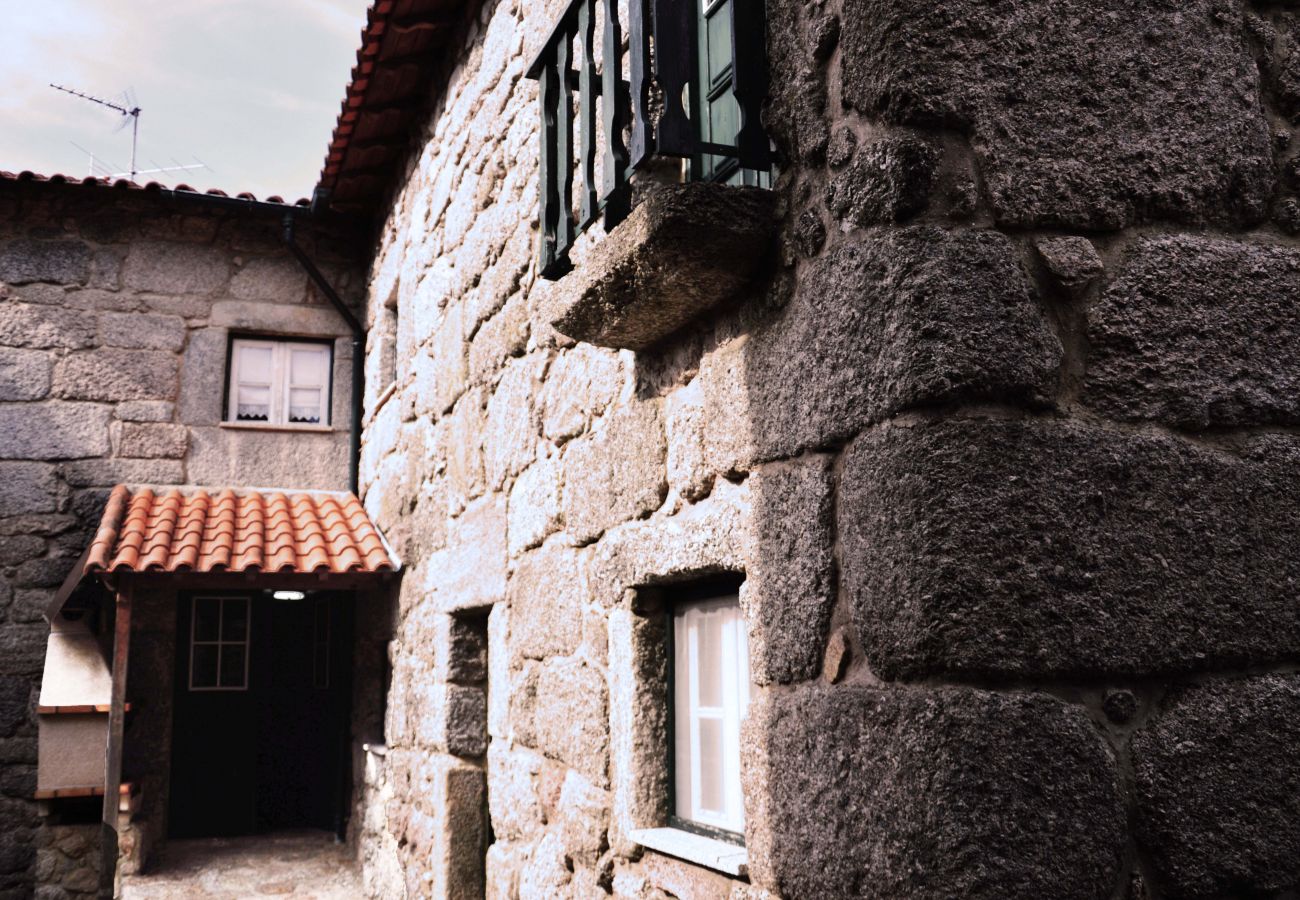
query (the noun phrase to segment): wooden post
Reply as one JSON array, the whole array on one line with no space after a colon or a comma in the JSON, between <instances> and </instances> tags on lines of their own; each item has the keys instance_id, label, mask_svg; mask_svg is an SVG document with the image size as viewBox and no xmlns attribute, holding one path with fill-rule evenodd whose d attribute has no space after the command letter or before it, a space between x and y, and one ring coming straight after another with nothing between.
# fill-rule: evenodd
<instances>
[{"instance_id":1,"label":"wooden post","mask_svg":"<svg viewBox=\"0 0 1300 900\"><path fill-rule=\"evenodd\" d=\"M124 579L117 587L115 625L113 646L111 702L105 763L105 785L102 812L102 833L99 896L110 900L115 896L118 855L118 824L122 767L125 705L130 639L132 594L130 582Z\"/></svg>"}]
</instances>

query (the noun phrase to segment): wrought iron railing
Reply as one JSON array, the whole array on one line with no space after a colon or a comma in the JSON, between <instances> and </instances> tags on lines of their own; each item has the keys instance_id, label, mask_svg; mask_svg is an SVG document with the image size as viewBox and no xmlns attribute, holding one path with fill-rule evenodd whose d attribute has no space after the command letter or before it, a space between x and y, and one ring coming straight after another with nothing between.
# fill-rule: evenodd
<instances>
[{"instance_id":1,"label":"wrought iron railing","mask_svg":"<svg viewBox=\"0 0 1300 900\"><path fill-rule=\"evenodd\" d=\"M699 0L626 0L627 51L625 55L618 0L572 0L526 75L540 82L540 266L543 277L556 280L571 269L568 253L578 235L603 215L604 230L612 230L630 212L630 175L656 156L698 159L704 156L730 160L743 169L765 171L770 167L770 146L759 117L767 89L763 0L730 0L730 89L740 118L732 144L705 140L701 119L708 115L700 77ZM596 36L598 18L600 26L599 59ZM579 180L575 212L575 173ZM576 124L577 158L573 153Z\"/></svg>"}]
</instances>

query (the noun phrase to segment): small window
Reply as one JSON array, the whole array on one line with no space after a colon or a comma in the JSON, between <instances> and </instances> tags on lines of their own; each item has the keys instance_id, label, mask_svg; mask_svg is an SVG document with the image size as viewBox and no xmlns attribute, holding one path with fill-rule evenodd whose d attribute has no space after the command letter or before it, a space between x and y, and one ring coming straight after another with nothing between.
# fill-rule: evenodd
<instances>
[{"instance_id":1,"label":"small window","mask_svg":"<svg viewBox=\"0 0 1300 900\"><path fill-rule=\"evenodd\" d=\"M330 345L319 343L238 338L232 341L227 421L292 426L329 425L329 417L332 352Z\"/></svg>"},{"instance_id":2,"label":"small window","mask_svg":"<svg viewBox=\"0 0 1300 900\"><path fill-rule=\"evenodd\" d=\"M737 842L743 842L744 815L740 775L740 724L750 704L747 635L736 594L730 594L677 605L672 613L673 679L672 702L674 792L672 824Z\"/></svg>"},{"instance_id":3,"label":"small window","mask_svg":"<svg viewBox=\"0 0 1300 900\"><path fill-rule=\"evenodd\" d=\"M195 597L192 601L189 687L191 691L246 690L248 681L248 670L250 619L250 600L246 597Z\"/></svg>"}]
</instances>

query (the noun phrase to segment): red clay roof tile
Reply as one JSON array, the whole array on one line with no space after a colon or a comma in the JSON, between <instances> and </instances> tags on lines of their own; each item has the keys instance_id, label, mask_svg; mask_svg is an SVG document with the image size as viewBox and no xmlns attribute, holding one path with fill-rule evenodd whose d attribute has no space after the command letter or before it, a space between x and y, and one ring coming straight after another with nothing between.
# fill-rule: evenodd
<instances>
[{"instance_id":1,"label":"red clay roof tile","mask_svg":"<svg viewBox=\"0 0 1300 900\"><path fill-rule=\"evenodd\" d=\"M111 494L85 563L85 573L133 571L252 572L393 572L397 567L357 497L350 495L222 490L216 496L201 488L186 492L171 488L160 496L151 489L117 486Z\"/></svg>"},{"instance_id":2,"label":"red clay roof tile","mask_svg":"<svg viewBox=\"0 0 1300 900\"><path fill-rule=\"evenodd\" d=\"M0 170L0 182L31 183L42 183L100 188L123 191L140 191L156 194L168 191L226 197L227 193L218 189L199 190L185 184L179 184L172 188L155 181L142 183L123 178L111 178L85 177L58 173L46 175L26 170L14 172ZM310 207L310 198L301 198L291 203L276 195L269 196L260 201L253 193L242 192L236 195L239 199L295 207Z\"/></svg>"}]
</instances>

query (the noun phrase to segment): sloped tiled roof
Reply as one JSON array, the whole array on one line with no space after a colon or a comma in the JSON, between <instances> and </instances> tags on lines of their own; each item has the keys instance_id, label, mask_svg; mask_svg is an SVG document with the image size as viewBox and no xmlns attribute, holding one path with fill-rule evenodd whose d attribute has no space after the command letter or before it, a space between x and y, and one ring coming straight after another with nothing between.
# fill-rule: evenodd
<instances>
[{"instance_id":1,"label":"sloped tiled roof","mask_svg":"<svg viewBox=\"0 0 1300 900\"><path fill-rule=\"evenodd\" d=\"M216 189L201 191L185 184L169 187L153 180L143 184L123 178L114 179L57 174L46 175L26 170L19 172L0 171L0 182L27 183L66 185L158 194L172 192L200 196L231 197L226 192ZM310 207L310 200L304 197L290 203L276 194L260 200L252 193L240 192L233 199L295 207Z\"/></svg>"},{"instance_id":2,"label":"sloped tiled roof","mask_svg":"<svg viewBox=\"0 0 1300 900\"><path fill-rule=\"evenodd\" d=\"M376 573L396 571L397 565L358 499L350 493L293 493L227 489L221 491L137 488L120 485L113 490L86 558L83 574L99 572L149 572Z\"/></svg>"},{"instance_id":3,"label":"sloped tiled roof","mask_svg":"<svg viewBox=\"0 0 1300 900\"><path fill-rule=\"evenodd\" d=\"M368 11L357 56L317 187L330 193L330 206L346 212L372 213L401 171L403 158L409 149L412 132L422 113L433 101L442 72L449 70L445 52L468 11L478 6L464 0L374 0Z\"/></svg>"}]
</instances>

